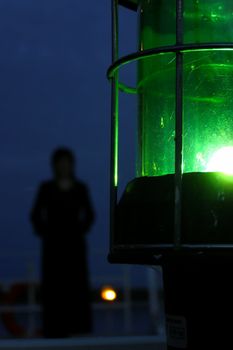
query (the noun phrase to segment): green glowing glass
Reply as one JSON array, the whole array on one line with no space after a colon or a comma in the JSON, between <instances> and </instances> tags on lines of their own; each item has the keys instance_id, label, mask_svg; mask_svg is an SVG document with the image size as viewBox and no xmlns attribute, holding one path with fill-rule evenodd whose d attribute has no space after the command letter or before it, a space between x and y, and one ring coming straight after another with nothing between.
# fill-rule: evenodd
<instances>
[{"instance_id":1,"label":"green glowing glass","mask_svg":"<svg viewBox=\"0 0 233 350\"><path fill-rule=\"evenodd\" d=\"M233 174L233 50L209 50L184 53L184 62L183 71L184 75L183 118L183 173L215 171ZM174 173L175 135L175 54L170 53L139 61L139 76L138 80L140 137L138 176L158 176ZM184 2L184 43L190 43L233 42L233 0L189 0ZM175 44L176 12L176 0L140 0L140 50Z\"/></svg>"}]
</instances>

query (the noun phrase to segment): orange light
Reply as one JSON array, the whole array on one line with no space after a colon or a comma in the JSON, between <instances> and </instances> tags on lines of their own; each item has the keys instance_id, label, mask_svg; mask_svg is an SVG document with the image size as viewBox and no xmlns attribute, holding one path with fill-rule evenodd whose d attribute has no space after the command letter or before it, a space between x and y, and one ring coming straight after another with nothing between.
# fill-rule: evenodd
<instances>
[{"instance_id":1,"label":"orange light","mask_svg":"<svg viewBox=\"0 0 233 350\"><path fill-rule=\"evenodd\" d=\"M101 298L106 301L112 301L116 300L117 296L117 294L115 290L111 287L103 287L101 291Z\"/></svg>"}]
</instances>

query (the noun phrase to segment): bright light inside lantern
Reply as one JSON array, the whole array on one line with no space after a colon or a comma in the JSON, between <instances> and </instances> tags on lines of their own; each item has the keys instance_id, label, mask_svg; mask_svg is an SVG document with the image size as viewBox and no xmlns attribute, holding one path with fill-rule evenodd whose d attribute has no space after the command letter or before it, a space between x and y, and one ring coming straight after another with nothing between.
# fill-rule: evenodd
<instances>
[{"instance_id":1,"label":"bright light inside lantern","mask_svg":"<svg viewBox=\"0 0 233 350\"><path fill-rule=\"evenodd\" d=\"M224 147L215 152L208 163L206 171L211 172L221 172L228 175L233 175L233 147Z\"/></svg>"},{"instance_id":2,"label":"bright light inside lantern","mask_svg":"<svg viewBox=\"0 0 233 350\"><path fill-rule=\"evenodd\" d=\"M117 294L115 290L111 287L104 287L101 291L101 298L106 301L112 301L116 300L117 296Z\"/></svg>"}]
</instances>

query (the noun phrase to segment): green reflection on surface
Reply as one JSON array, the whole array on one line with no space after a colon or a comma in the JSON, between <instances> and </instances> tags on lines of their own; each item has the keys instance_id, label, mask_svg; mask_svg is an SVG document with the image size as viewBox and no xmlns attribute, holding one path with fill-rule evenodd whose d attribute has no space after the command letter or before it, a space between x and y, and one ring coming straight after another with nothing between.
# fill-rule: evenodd
<instances>
[{"instance_id":1,"label":"green reflection on surface","mask_svg":"<svg viewBox=\"0 0 233 350\"><path fill-rule=\"evenodd\" d=\"M116 188L118 184L118 163L119 145L119 89L118 91L119 87L118 75L115 82L116 84L116 93L115 97L116 101L115 104L115 117L114 124L115 122L114 129L114 134L115 132L114 139L115 144L114 147L114 184Z\"/></svg>"}]
</instances>

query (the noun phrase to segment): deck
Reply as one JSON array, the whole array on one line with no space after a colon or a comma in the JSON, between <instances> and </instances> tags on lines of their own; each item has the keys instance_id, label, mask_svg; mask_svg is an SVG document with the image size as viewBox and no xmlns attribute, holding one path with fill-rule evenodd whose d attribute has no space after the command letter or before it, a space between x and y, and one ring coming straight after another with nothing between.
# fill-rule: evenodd
<instances>
[{"instance_id":1,"label":"deck","mask_svg":"<svg viewBox=\"0 0 233 350\"><path fill-rule=\"evenodd\" d=\"M82 350L166 350L164 339L160 337L152 336L139 336L141 337L133 336L126 337L101 337L79 338L81 339L74 338L66 340L47 340L43 339L23 340L2 340L0 343L0 350L14 350L18 349L31 350L75 350L73 349Z\"/></svg>"}]
</instances>

